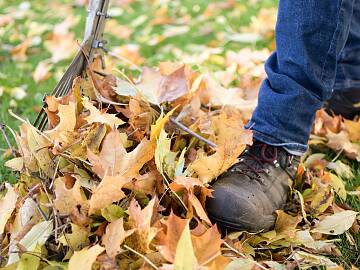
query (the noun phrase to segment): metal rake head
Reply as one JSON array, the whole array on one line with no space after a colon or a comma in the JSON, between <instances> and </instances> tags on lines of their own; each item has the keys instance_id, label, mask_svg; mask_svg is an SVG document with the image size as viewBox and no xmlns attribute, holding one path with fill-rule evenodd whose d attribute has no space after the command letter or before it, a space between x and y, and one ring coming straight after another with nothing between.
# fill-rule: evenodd
<instances>
[{"instance_id":1,"label":"metal rake head","mask_svg":"<svg viewBox=\"0 0 360 270\"><path fill-rule=\"evenodd\" d=\"M81 47L62 77L51 94L56 97L61 97L66 95L70 92L74 78L83 74L87 65L87 58L90 62L93 58L95 51L101 49L105 51L104 45L106 42L102 39L105 25L105 20L110 17L107 13L109 4L109 0L90 0L89 5L84 37ZM47 115L45 111L45 107L43 106L34 123L35 127L42 131L46 128L47 122Z\"/></svg>"}]
</instances>

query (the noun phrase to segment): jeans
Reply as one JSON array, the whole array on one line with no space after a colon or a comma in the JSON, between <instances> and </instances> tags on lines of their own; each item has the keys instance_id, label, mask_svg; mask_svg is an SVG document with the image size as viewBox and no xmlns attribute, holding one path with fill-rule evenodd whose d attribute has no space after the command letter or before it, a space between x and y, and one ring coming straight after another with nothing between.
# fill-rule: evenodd
<instances>
[{"instance_id":1,"label":"jeans","mask_svg":"<svg viewBox=\"0 0 360 270\"><path fill-rule=\"evenodd\" d=\"M255 139L276 146L281 146L291 153L297 155L303 154L307 149L307 143L316 111L322 107L325 101L329 99L334 91L358 87L360 92L360 0L280 0L278 16L275 34L276 38L276 51L270 56L265 65L267 77L262 83L259 94L258 104L249 122L246 127L253 130Z\"/></svg>"}]
</instances>

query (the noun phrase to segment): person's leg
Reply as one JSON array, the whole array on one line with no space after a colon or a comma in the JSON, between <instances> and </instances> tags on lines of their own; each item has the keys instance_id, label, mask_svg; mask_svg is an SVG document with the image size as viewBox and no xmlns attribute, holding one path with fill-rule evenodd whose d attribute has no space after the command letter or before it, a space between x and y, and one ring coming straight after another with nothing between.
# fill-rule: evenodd
<instances>
[{"instance_id":1,"label":"person's leg","mask_svg":"<svg viewBox=\"0 0 360 270\"><path fill-rule=\"evenodd\" d=\"M259 94L258 104L248 125L253 130L255 138L268 144L282 146L293 153L301 155L307 148L307 143L315 113L331 95L335 80L338 59L348 37L355 0L280 0L278 18L276 30L276 41L277 51L273 53L266 63L265 67L268 78L263 82Z\"/></svg>"},{"instance_id":2,"label":"person's leg","mask_svg":"<svg viewBox=\"0 0 360 270\"><path fill-rule=\"evenodd\" d=\"M217 223L222 229L256 231L264 229L269 229L275 224L275 210L283 207L289 190L288 179L294 177L299 160L295 155L301 155L307 148L307 142L315 113L331 95L335 80L336 71L340 53L344 47L348 36L355 0L280 0L278 18L276 30L276 41L277 51L272 54L265 66L268 77L263 83L260 90L258 104L247 127L254 131L255 142L241 156L239 162L223 175L212 185L214 198L209 199L206 206L210 218Z\"/></svg>"},{"instance_id":3,"label":"person's leg","mask_svg":"<svg viewBox=\"0 0 360 270\"><path fill-rule=\"evenodd\" d=\"M360 103L360 1L356 1L354 8L353 15L351 23L349 36L344 49L341 53L337 69L337 73L334 88L334 92L331 98L328 102L327 107L328 111L336 114L340 114L347 118L353 118L355 115L360 114Z\"/></svg>"}]
</instances>

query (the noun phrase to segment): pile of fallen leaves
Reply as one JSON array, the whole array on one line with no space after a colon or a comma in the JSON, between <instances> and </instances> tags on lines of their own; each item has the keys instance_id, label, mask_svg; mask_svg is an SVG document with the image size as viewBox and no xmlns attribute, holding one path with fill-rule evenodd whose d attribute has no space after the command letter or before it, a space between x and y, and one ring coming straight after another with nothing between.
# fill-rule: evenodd
<instances>
[{"instance_id":1,"label":"pile of fallen leaves","mask_svg":"<svg viewBox=\"0 0 360 270\"><path fill-rule=\"evenodd\" d=\"M330 269L343 269L327 256L342 256L335 244L338 235L345 233L349 240L354 242L352 234L360 232L356 212L335 201L335 193L342 201L348 196L358 196L358 191L346 191L343 179L353 177L350 166L338 160L327 161L321 154L310 154L299 168L295 186L290 195L291 199L286 211L277 211L276 225L272 231L258 233L236 232L223 236L209 219L203 204L212 194L210 183L235 163L247 144L252 144L252 134L242 126L255 104L246 101L240 88L225 89L207 74L199 74L187 66L175 63L161 63L158 69L144 68L140 78L127 77L123 71L118 71L119 78L105 71L95 62L85 78L79 77L74 80L71 94L61 98L47 96L45 100L48 119L48 130L41 132L24 120L16 137L18 148L17 156L5 164L18 173L18 184L4 184L0 191L0 265L8 269L259 269L292 269L323 265ZM331 117L320 110L314 129L316 134L311 139L312 144L326 146L343 153L351 159L360 159L359 136L360 122L346 121L339 117ZM359 252L358 247L354 246L354 252Z\"/></svg>"}]
</instances>

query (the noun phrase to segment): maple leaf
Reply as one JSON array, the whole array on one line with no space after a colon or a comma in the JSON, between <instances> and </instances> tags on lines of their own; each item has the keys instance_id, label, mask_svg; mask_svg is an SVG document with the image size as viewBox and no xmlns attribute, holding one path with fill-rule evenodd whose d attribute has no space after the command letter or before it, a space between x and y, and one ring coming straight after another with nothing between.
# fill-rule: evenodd
<instances>
[{"instance_id":1,"label":"maple leaf","mask_svg":"<svg viewBox=\"0 0 360 270\"><path fill-rule=\"evenodd\" d=\"M208 156L203 151L199 151L196 159L192 162L188 168L189 170L194 172L200 179L204 183L208 183L224 172L238 161L238 156L242 153L246 146L246 144L252 144L252 133L248 130L244 130L242 123L232 111L231 111L229 116L224 112L218 116L214 117L211 119L215 136L214 138L217 145L216 152L213 154Z\"/></svg>"},{"instance_id":2,"label":"maple leaf","mask_svg":"<svg viewBox=\"0 0 360 270\"><path fill-rule=\"evenodd\" d=\"M360 140L360 119L357 121L353 121L345 119L344 122L347 132L348 130L350 140L353 142L359 142Z\"/></svg>"},{"instance_id":3,"label":"maple leaf","mask_svg":"<svg viewBox=\"0 0 360 270\"><path fill-rule=\"evenodd\" d=\"M360 145L356 144L350 142L349 135L344 131L342 131L338 133L337 134L330 131L325 135L328 139L328 141L327 146L336 151L343 151L345 155L351 159L355 159L359 161L360 161Z\"/></svg>"},{"instance_id":4,"label":"maple leaf","mask_svg":"<svg viewBox=\"0 0 360 270\"><path fill-rule=\"evenodd\" d=\"M85 196L81 190L81 186L80 181L76 180L73 186L69 189L66 185L66 177L61 177L54 180L54 189L56 198L54 201L54 205L55 209L59 211L60 214L70 214L73 209L79 205L84 206L88 205L88 201L86 200Z\"/></svg>"},{"instance_id":5,"label":"maple leaf","mask_svg":"<svg viewBox=\"0 0 360 270\"><path fill-rule=\"evenodd\" d=\"M199 217L207 223L211 225L212 224L207 215L202 205L198 199L194 194L193 191L195 186L199 186L203 189L205 194L207 193L211 194L211 191L209 192L204 191L207 190L203 184L199 179L195 178L185 177L179 176L175 178L175 180L170 184L170 188L175 192L180 190L183 188L185 188L187 192L188 200L190 204L190 206L194 207L195 210Z\"/></svg>"},{"instance_id":6,"label":"maple leaf","mask_svg":"<svg viewBox=\"0 0 360 270\"><path fill-rule=\"evenodd\" d=\"M52 64L48 63L50 62L46 60L38 63L33 74L33 78L36 83L38 83L47 80L51 75L50 71L52 68Z\"/></svg>"},{"instance_id":7,"label":"maple leaf","mask_svg":"<svg viewBox=\"0 0 360 270\"><path fill-rule=\"evenodd\" d=\"M67 143L71 142L71 138L68 134L73 132L76 125L76 104L73 102L69 102L69 104L67 105L58 104L58 114L57 114L60 120L60 121L56 127L51 130L44 132L47 134L51 137L57 140Z\"/></svg>"},{"instance_id":8,"label":"maple leaf","mask_svg":"<svg viewBox=\"0 0 360 270\"><path fill-rule=\"evenodd\" d=\"M128 236L132 234L135 230L136 229L133 229L125 231L125 230L123 226L123 218L121 218L117 220L112 222L107 226L106 231L102 238L102 241L105 247L106 251L106 252L110 257L114 257L123 250L121 248L120 246Z\"/></svg>"},{"instance_id":9,"label":"maple leaf","mask_svg":"<svg viewBox=\"0 0 360 270\"><path fill-rule=\"evenodd\" d=\"M93 214L95 211L110 205L112 203L120 200L125 197L126 197L122 189L125 184L131 181L131 178L126 177L118 175L114 176L106 176L103 178L98 186L96 186L92 193L89 203L90 207L89 210L89 214Z\"/></svg>"},{"instance_id":10,"label":"maple leaf","mask_svg":"<svg viewBox=\"0 0 360 270\"><path fill-rule=\"evenodd\" d=\"M343 211L327 216L322 220L318 223L312 231L315 232L319 232L325 234L334 235L338 235L342 234L350 228L355 221L358 213L354 211L348 210L344 211Z\"/></svg>"},{"instance_id":11,"label":"maple leaf","mask_svg":"<svg viewBox=\"0 0 360 270\"><path fill-rule=\"evenodd\" d=\"M221 255L221 246L223 242L221 235L216 225L215 225L210 228L206 230L203 234L199 235L191 235L191 238L194 250L194 253L197 259L199 265L205 265L209 263L214 260L217 256Z\"/></svg>"},{"instance_id":12,"label":"maple leaf","mask_svg":"<svg viewBox=\"0 0 360 270\"><path fill-rule=\"evenodd\" d=\"M115 116L116 115L101 112L87 99L83 99L83 104L84 108L90 111L90 115L84 118L89 123L103 123L109 125L110 128L115 129L119 126L124 124L125 122Z\"/></svg>"},{"instance_id":13,"label":"maple leaf","mask_svg":"<svg viewBox=\"0 0 360 270\"><path fill-rule=\"evenodd\" d=\"M188 85L184 70L185 66L183 65L177 69L167 75L163 75L158 71L150 68L144 67L143 69L141 82L135 85L137 88L147 101L154 104L159 104L165 102L169 102L173 101L182 96L188 93Z\"/></svg>"},{"instance_id":14,"label":"maple leaf","mask_svg":"<svg viewBox=\"0 0 360 270\"><path fill-rule=\"evenodd\" d=\"M92 266L96 259L105 249L99 245L98 244L89 248L85 248L80 251L76 251L69 261L68 270L78 270L80 265L82 270L91 270Z\"/></svg>"},{"instance_id":15,"label":"maple leaf","mask_svg":"<svg viewBox=\"0 0 360 270\"><path fill-rule=\"evenodd\" d=\"M176 251L177 245L182 233L185 228L185 227L188 222L188 220L181 218L177 216L172 212L171 212L166 222L166 234L164 239L160 246L158 244L157 248L164 258L168 261L172 263L174 262Z\"/></svg>"},{"instance_id":16,"label":"maple leaf","mask_svg":"<svg viewBox=\"0 0 360 270\"><path fill-rule=\"evenodd\" d=\"M44 43L45 48L52 54L51 59L52 63L56 63L69 58L75 54L77 50L78 46L74 37L74 33L68 32L70 33L52 33L49 37Z\"/></svg>"},{"instance_id":17,"label":"maple leaf","mask_svg":"<svg viewBox=\"0 0 360 270\"><path fill-rule=\"evenodd\" d=\"M133 151L128 153L126 151L122 144L120 134L117 130L113 130L105 137L102 148L98 156L91 152L93 151L88 150L88 158L93 166L93 171L101 178L105 176L105 174L110 176L115 175L120 175L130 177L135 177L139 175L139 171L145 163L152 159L154 154L154 144L144 138Z\"/></svg>"},{"instance_id":18,"label":"maple leaf","mask_svg":"<svg viewBox=\"0 0 360 270\"><path fill-rule=\"evenodd\" d=\"M155 196L148 204L143 210L135 199L130 202L129 211L129 222L132 228L137 230L130 236L133 238L132 244L136 246L136 251L147 253L151 251L150 246L151 242L157 234L159 230L158 228L152 226L152 220L157 202L157 198Z\"/></svg>"},{"instance_id":19,"label":"maple leaf","mask_svg":"<svg viewBox=\"0 0 360 270\"><path fill-rule=\"evenodd\" d=\"M192 244L190 231L189 226L189 222L187 222L183 231L180 237L176 248L176 252L174 260L174 269L184 270L189 269L197 269L198 262L194 252L193 244Z\"/></svg>"},{"instance_id":20,"label":"maple leaf","mask_svg":"<svg viewBox=\"0 0 360 270\"><path fill-rule=\"evenodd\" d=\"M51 158L49 150L50 144L49 140L32 126L27 124L22 127L26 129L27 141L27 147L32 156L35 157L37 164L40 169L48 178L52 178L54 175L55 166L52 158Z\"/></svg>"},{"instance_id":21,"label":"maple leaf","mask_svg":"<svg viewBox=\"0 0 360 270\"><path fill-rule=\"evenodd\" d=\"M14 189L10 184L6 183L5 184L7 191L3 198L0 197L0 236L3 232L6 224L11 215L15 208L18 196Z\"/></svg>"},{"instance_id":22,"label":"maple leaf","mask_svg":"<svg viewBox=\"0 0 360 270\"><path fill-rule=\"evenodd\" d=\"M26 53L32 42L31 38L28 38L24 40L24 41L13 48L12 48L10 52L13 60L23 62L27 60L27 56Z\"/></svg>"}]
</instances>

